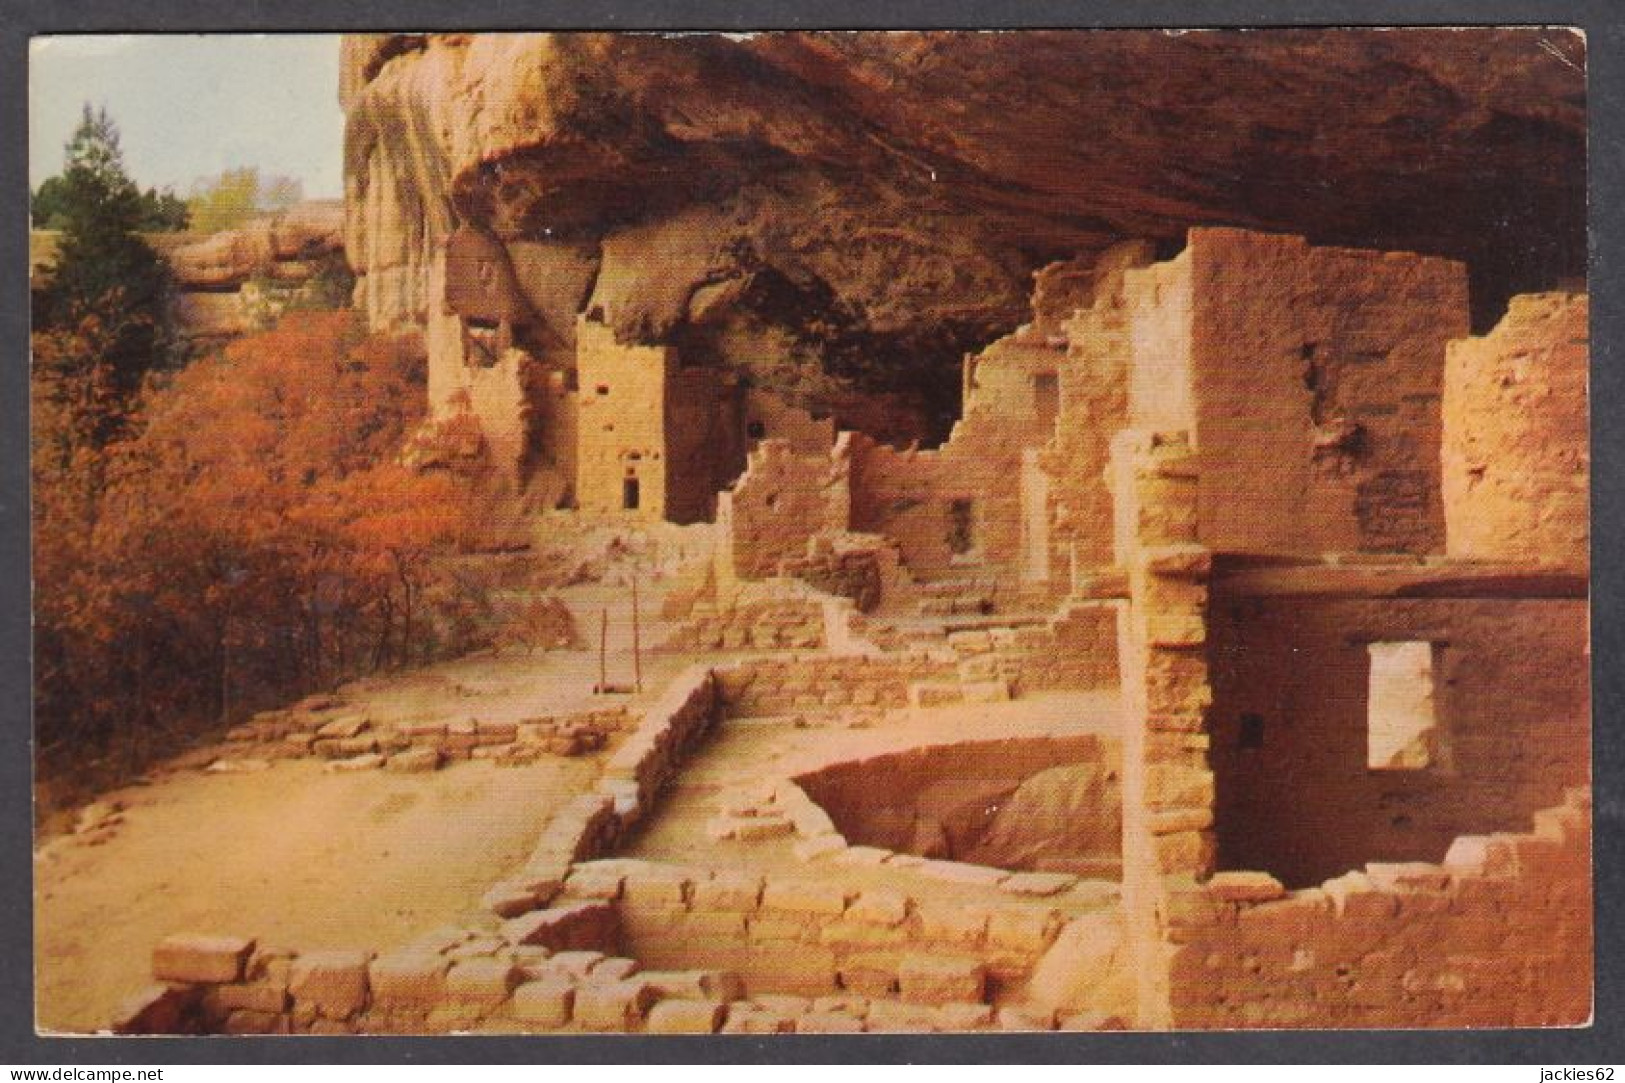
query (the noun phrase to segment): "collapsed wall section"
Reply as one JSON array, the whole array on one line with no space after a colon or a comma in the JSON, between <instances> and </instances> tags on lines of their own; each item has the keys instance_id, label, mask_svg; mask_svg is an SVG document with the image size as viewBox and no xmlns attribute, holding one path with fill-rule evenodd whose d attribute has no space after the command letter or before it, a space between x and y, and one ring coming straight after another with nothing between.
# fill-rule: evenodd
<instances>
[{"instance_id":1,"label":"collapsed wall section","mask_svg":"<svg viewBox=\"0 0 1625 1083\"><path fill-rule=\"evenodd\" d=\"M1583 566L1587 562L1589 541L1588 350L1588 296L1583 294L1552 293L1514 297L1502 322L1488 335L1452 342L1447 355L1443 405L1443 496L1448 551L1454 556Z\"/></svg>"},{"instance_id":2,"label":"collapsed wall section","mask_svg":"<svg viewBox=\"0 0 1625 1083\"><path fill-rule=\"evenodd\" d=\"M1170 1026L1182 1028L1302 1027L1435 1027L1582 1026L1592 1018L1593 966L1590 789L1580 788L1566 793L1560 803L1534 814L1532 832L1459 837L1440 863L1373 863L1312 888L1284 894L1265 877L1221 879L1180 895L1170 928Z\"/></svg>"},{"instance_id":3,"label":"collapsed wall section","mask_svg":"<svg viewBox=\"0 0 1625 1083\"><path fill-rule=\"evenodd\" d=\"M628 512L644 518L662 519L666 510L668 473L666 415L667 382L676 369L675 350L662 346L624 345L616 341L612 328L584 318L577 324L578 436L576 499L581 510L603 513Z\"/></svg>"}]
</instances>

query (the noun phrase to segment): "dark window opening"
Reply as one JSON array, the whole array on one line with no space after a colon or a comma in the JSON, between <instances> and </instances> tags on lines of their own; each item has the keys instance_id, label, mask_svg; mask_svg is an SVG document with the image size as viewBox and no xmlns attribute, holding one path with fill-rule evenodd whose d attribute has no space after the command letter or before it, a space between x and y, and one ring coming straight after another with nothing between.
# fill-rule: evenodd
<instances>
[{"instance_id":1,"label":"dark window opening","mask_svg":"<svg viewBox=\"0 0 1625 1083\"><path fill-rule=\"evenodd\" d=\"M1058 411L1059 401L1059 381L1058 374L1053 372L1036 373L1033 378L1033 389L1037 413L1042 419L1053 420Z\"/></svg>"},{"instance_id":2,"label":"dark window opening","mask_svg":"<svg viewBox=\"0 0 1625 1083\"><path fill-rule=\"evenodd\" d=\"M600 396L607 396L609 393L609 386L604 384L598 384L595 389L595 393Z\"/></svg>"},{"instance_id":3,"label":"dark window opening","mask_svg":"<svg viewBox=\"0 0 1625 1083\"><path fill-rule=\"evenodd\" d=\"M764 423L758 420L751 420L747 426L747 434L750 439L760 439L765 436L766 428Z\"/></svg>"},{"instance_id":4,"label":"dark window opening","mask_svg":"<svg viewBox=\"0 0 1625 1083\"><path fill-rule=\"evenodd\" d=\"M623 478L623 510L638 510L640 499L640 486L639 479L635 477Z\"/></svg>"},{"instance_id":5,"label":"dark window opening","mask_svg":"<svg viewBox=\"0 0 1625 1083\"><path fill-rule=\"evenodd\" d=\"M1263 747L1264 737L1264 720L1261 715L1254 713L1245 713L1240 716L1237 748L1245 750L1255 750Z\"/></svg>"},{"instance_id":6,"label":"dark window opening","mask_svg":"<svg viewBox=\"0 0 1625 1083\"><path fill-rule=\"evenodd\" d=\"M503 350L508 346L507 335L500 321L488 319L465 317L462 324L465 363L472 367L489 368L497 364Z\"/></svg>"},{"instance_id":7,"label":"dark window opening","mask_svg":"<svg viewBox=\"0 0 1625 1083\"><path fill-rule=\"evenodd\" d=\"M954 499L949 506L949 529L947 542L950 552L956 555L962 555L970 553L974 547L974 503L968 499Z\"/></svg>"}]
</instances>

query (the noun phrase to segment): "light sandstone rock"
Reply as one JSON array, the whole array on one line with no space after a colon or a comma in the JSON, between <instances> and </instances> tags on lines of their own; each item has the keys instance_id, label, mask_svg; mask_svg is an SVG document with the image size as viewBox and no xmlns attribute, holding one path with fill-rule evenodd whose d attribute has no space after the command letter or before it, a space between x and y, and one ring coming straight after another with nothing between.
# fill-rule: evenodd
<instances>
[{"instance_id":1,"label":"light sandstone rock","mask_svg":"<svg viewBox=\"0 0 1625 1083\"><path fill-rule=\"evenodd\" d=\"M152 960L152 976L161 981L192 982L236 982L242 977L246 962L254 947L254 941L240 937L198 934L177 934L166 938L155 947Z\"/></svg>"},{"instance_id":2,"label":"light sandstone rock","mask_svg":"<svg viewBox=\"0 0 1625 1083\"><path fill-rule=\"evenodd\" d=\"M322 951L303 954L294 959L290 970L289 989L297 1006L308 1006L321 1016L330 1019L345 1019L362 1009L368 994L368 955L360 951Z\"/></svg>"}]
</instances>

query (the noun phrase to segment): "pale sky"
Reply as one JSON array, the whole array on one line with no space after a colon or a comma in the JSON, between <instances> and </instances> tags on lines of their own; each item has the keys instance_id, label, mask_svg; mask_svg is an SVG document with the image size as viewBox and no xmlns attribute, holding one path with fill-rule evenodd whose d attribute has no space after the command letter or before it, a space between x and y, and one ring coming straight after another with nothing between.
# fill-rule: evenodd
<instances>
[{"instance_id":1,"label":"pale sky","mask_svg":"<svg viewBox=\"0 0 1625 1083\"><path fill-rule=\"evenodd\" d=\"M84 102L106 107L120 132L126 167L141 188L171 188L184 197L195 180L237 167L258 166L262 177L282 175L302 180L307 199L341 196L343 116L337 102L339 37L333 34L210 35L58 35L33 38L30 53L30 184L32 188L62 168L63 148L79 120Z\"/></svg>"}]
</instances>

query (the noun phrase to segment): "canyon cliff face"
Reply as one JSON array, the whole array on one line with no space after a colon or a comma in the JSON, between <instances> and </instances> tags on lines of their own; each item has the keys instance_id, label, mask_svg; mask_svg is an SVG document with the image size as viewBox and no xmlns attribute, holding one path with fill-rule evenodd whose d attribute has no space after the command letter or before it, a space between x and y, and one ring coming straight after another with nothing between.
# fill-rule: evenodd
<instances>
[{"instance_id":1,"label":"canyon cliff face","mask_svg":"<svg viewBox=\"0 0 1625 1083\"><path fill-rule=\"evenodd\" d=\"M758 370L827 404L853 387L907 394L924 429L938 435L957 408L959 358L1028 319L1033 271L1061 258L1085 261L1124 237L1147 238L1171 255L1191 225L1224 224L1305 234L1314 242L1417 251L1465 260L1471 273L1475 325L1491 325L1509 296L1584 275L1584 40L1560 30L1420 31L796 33L739 37L582 34L360 35L345 39L341 96L346 112L346 251L360 278L356 297L376 325L431 319L433 261L459 225L475 228L505 244L527 304L549 342L571 348L580 312L604 320L622 342L675 344L687 358Z\"/></svg>"}]
</instances>

